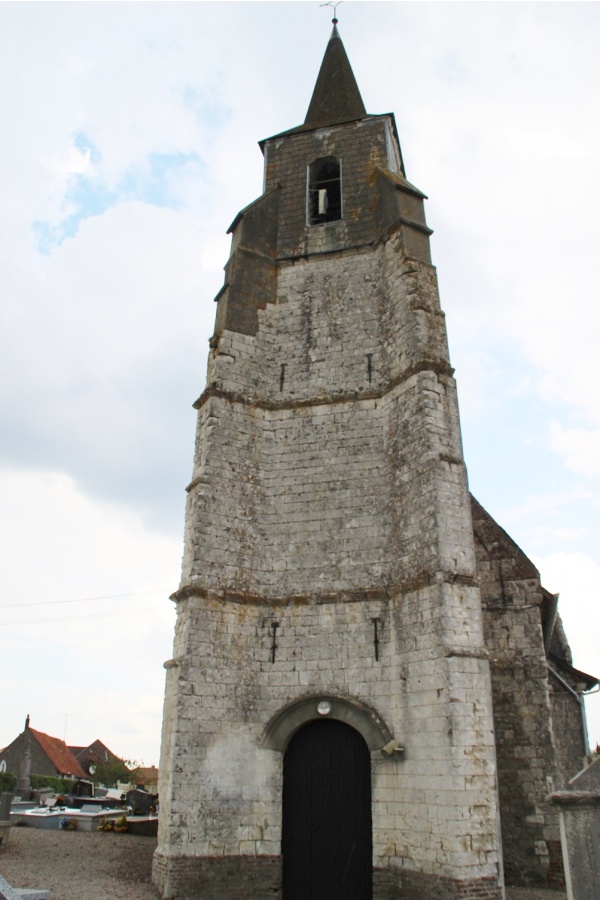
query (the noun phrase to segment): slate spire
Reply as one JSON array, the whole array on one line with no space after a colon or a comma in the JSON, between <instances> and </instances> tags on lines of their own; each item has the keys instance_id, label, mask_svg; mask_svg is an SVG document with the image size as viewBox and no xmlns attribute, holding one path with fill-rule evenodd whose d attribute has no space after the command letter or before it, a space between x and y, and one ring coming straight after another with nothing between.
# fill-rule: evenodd
<instances>
[{"instance_id":1,"label":"slate spire","mask_svg":"<svg viewBox=\"0 0 600 900\"><path fill-rule=\"evenodd\" d=\"M356 80L334 20L334 26L326 49L312 97L305 120L304 126L315 128L363 118L367 115Z\"/></svg>"}]
</instances>

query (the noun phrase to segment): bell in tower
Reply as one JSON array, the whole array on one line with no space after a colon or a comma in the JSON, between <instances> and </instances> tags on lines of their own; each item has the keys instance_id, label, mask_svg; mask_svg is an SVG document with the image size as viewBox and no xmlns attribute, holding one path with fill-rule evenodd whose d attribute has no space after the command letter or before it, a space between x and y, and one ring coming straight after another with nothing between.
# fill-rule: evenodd
<instances>
[{"instance_id":1,"label":"bell in tower","mask_svg":"<svg viewBox=\"0 0 600 900\"><path fill-rule=\"evenodd\" d=\"M205 389L196 403L198 422L193 474L188 490L182 579L174 598L178 612L173 655L167 670L161 765L159 842L153 875L165 898L324 900L459 898L498 900L503 896L490 675L484 644L472 521L453 376L423 207L424 196L406 177L393 114L370 115L366 111L338 31L334 25L304 124L264 140L265 193L238 214L231 226L232 247L218 304Z\"/></svg>"}]
</instances>

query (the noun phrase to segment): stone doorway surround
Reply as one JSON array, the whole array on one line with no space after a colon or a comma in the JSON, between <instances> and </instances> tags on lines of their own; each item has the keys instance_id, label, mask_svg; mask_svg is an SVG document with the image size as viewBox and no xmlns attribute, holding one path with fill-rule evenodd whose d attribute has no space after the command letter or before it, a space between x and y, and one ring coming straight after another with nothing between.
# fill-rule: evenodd
<instances>
[{"instance_id":1,"label":"stone doorway surround","mask_svg":"<svg viewBox=\"0 0 600 900\"><path fill-rule=\"evenodd\" d=\"M261 743L264 748L284 752L294 734L304 725L313 720L322 719L336 719L352 727L362 735L371 753L382 751L394 743L393 737L382 718L367 705L357 700L340 697L330 693L311 693L286 705L272 717L264 730Z\"/></svg>"}]
</instances>

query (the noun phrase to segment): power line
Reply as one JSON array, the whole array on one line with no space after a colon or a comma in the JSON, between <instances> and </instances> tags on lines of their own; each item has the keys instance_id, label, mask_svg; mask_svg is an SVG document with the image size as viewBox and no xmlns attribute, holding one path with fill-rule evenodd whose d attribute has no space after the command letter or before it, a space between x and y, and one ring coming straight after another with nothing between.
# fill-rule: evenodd
<instances>
[{"instance_id":1,"label":"power line","mask_svg":"<svg viewBox=\"0 0 600 900\"><path fill-rule=\"evenodd\" d=\"M0 604L0 609L22 608L26 607L52 605L59 604L83 602L116 599L130 597L135 597L153 594L167 594L171 592L166 589L157 590L123 593L122 594L80 598L50 601L39 601L28 603Z\"/></svg>"},{"instance_id":2,"label":"power line","mask_svg":"<svg viewBox=\"0 0 600 900\"><path fill-rule=\"evenodd\" d=\"M2 623L4 627L9 626L44 624L52 624L60 622L81 621L86 621L94 619L100 619L130 616L145 613L162 610L169 609L166 605L160 607L132 610L121 612L90 614L86 615L65 617L41 619L31 619L19 621L11 621Z\"/></svg>"}]
</instances>

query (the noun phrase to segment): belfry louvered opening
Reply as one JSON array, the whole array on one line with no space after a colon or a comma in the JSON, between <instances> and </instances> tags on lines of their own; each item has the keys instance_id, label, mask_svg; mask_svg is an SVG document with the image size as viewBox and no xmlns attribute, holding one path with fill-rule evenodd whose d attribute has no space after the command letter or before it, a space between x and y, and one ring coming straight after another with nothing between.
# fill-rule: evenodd
<instances>
[{"instance_id":1,"label":"belfry louvered opening","mask_svg":"<svg viewBox=\"0 0 600 900\"><path fill-rule=\"evenodd\" d=\"M341 160L334 157L324 157L316 160L310 164L308 171L308 193L307 202L308 224L313 225L340 220L342 216L341 177Z\"/></svg>"}]
</instances>

